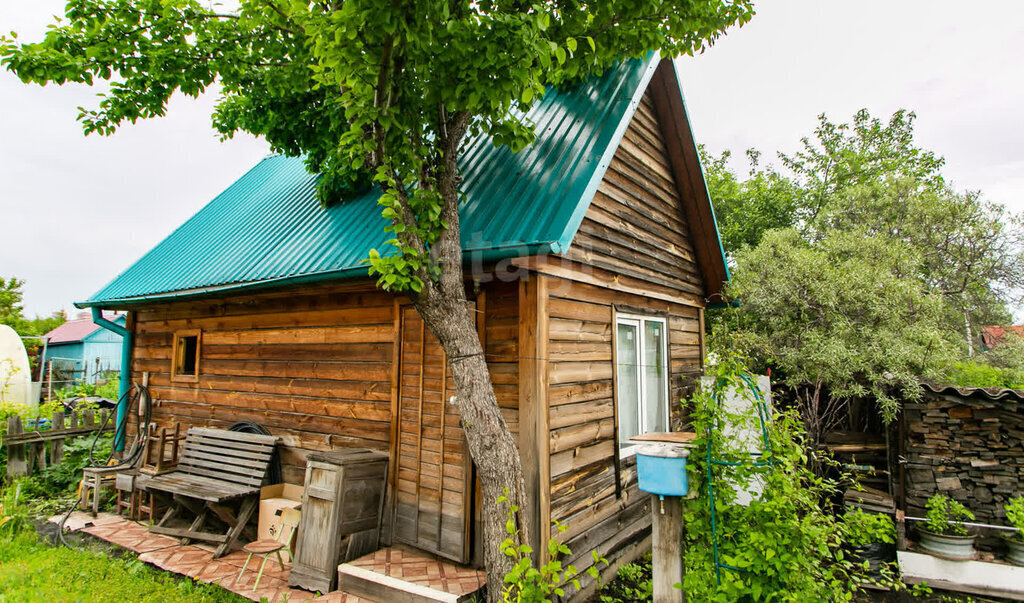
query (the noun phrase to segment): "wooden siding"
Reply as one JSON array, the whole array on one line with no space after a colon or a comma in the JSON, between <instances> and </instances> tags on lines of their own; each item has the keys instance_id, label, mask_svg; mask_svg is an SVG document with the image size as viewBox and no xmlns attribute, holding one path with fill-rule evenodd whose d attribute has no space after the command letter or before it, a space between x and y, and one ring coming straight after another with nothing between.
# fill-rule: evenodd
<instances>
[{"instance_id":1,"label":"wooden siding","mask_svg":"<svg viewBox=\"0 0 1024 603\"><path fill-rule=\"evenodd\" d=\"M401 306L401 352L397 439L394 460L398 472L395 490L396 506L392 537L424 550L464 563L469 559L469 523L471 516L471 460L457 410L448 400L455 394L454 382L443 349L412 306Z\"/></svg>"},{"instance_id":2,"label":"wooden siding","mask_svg":"<svg viewBox=\"0 0 1024 603\"><path fill-rule=\"evenodd\" d=\"M565 258L636 279L658 288L665 288L683 294L705 295L705 289L694 251L689 225L685 217L682 200L674 179L664 138L659 127L651 94L647 91L642 99L573 242Z\"/></svg>"},{"instance_id":3,"label":"wooden siding","mask_svg":"<svg viewBox=\"0 0 1024 603\"><path fill-rule=\"evenodd\" d=\"M636 537L643 537L649 529L649 518L638 510L649 502L636 488L635 460L627 457L618 469L615 435L613 340L613 310L617 306L659 314L668 317L670 360L670 403L675 403L683 397L688 381L700 373L700 308L645 298L573 281L552 279L549 291L548 393L550 433L551 518L567 525L565 536L575 554L588 552L603 541L604 526L618 536L627 527L637 528Z\"/></svg>"},{"instance_id":4,"label":"wooden siding","mask_svg":"<svg viewBox=\"0 0 1024 603\"><path fill-rule=\"evenodd\" d=\"M702 326L705 286L694 252L691 235L653 103L648 92L633 118L570 248L563 259L541 259L525 264L548 276L546 307L548 314L547 370L550 473L550 518L568 527L562 537L573 553L568 561L581 568L591 565L591 550L606 556L613 565L629 551L639 551L650 534L650 496L638 490L634 457L617 458L613 341L615 311L663 316L667 319L670 374L670 403L675 410L693 378L700 374L702 357Z\"/></svg>"},{"instance_id":5,"label":"wooden siding","mask_svg":"<svg viewBox=\"0 0 1024 603\"><path fill-rule=\"evenodd\" d=\"M281 459L285 481L302 483L307 451L357 447L388 451L390 442L392 361L394 345L394 305L392 295L377 291L319 291L312 293L290 292L202 302L180 302L145 308L136 312L133 379L141 382L145 371L155 403L154 418L163 425L174 422L223 428L243 419L258 422L283 439ZM200 375L195 383L172 381L170 373L173 333L186 329L202 329Z\"/></svg>"}]
</instances>

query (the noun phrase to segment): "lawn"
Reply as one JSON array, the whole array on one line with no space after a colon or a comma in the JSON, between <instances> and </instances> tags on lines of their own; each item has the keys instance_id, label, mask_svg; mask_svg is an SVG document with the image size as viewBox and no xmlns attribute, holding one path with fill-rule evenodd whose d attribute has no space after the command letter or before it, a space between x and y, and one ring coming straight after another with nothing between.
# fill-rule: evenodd
<instances>
[{"instance_id":1,"label":"lawn","mask_svg":"<svg viewBox=\"0 0 1024 603\"><path fill-rule=\"evenodd\" d=\"M12 537L0 537L0 603L22 601L159 602L177 601L196 602L238 602L247 600L217 586L199 583L155 569L138 560L131 554L123 554L102 543L83 541L74 549L47 546L35 533L25 532Z\"/></svg>"}]
</instances>

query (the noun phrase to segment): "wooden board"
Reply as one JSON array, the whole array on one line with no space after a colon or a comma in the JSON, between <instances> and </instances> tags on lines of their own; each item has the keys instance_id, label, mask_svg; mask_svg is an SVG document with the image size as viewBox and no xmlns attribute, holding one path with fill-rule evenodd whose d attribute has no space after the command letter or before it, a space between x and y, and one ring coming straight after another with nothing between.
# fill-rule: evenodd
<instances>
[{"instance_id":1,"label":"wooden board","mask_svg":"<svg viewBox=\"0 0 1024 603\"><path fill-rule=\"evenodd\" d=\"M395 465L395 504L392 532L393 539L461 563L469 561L469 528L471 517L471 460L456 408L448 402L455 390L443 349L412 306L401 306L400 311L400 374Z\"/></svg>"}]
</instances>

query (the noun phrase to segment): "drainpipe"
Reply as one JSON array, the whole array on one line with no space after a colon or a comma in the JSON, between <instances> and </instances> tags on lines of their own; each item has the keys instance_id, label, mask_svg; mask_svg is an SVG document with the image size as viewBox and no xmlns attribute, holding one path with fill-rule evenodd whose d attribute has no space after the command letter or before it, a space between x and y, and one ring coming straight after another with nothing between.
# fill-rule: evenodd
<instances>
[{"instance_id":1,"label":"drainpipe","mask_svg":"<svg viewBox=\"0 0 1024 603\"><path fill-rule=\"evenodd\" d=\"M91 308L93 323L115 333L122 337L122 343L121 366L119 386L119 399L116 412L114 446L116 451L123 451L125 444L125 417L128 411L128 401L126 395L130 387L130 361L132 346L132 334L128 329L104 318L102 314L102 309L95 306Z\"/></svg>"}]
</instances>

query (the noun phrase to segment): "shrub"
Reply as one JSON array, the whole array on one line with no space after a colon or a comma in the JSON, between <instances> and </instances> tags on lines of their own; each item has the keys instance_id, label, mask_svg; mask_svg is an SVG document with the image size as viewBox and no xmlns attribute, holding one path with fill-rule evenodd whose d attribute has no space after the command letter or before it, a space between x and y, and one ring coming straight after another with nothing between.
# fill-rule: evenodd
<instances>
[{"instance_id":1,"label":"shrub","mask_svg":"<svg viewBox=\"0 0 1024 603\"><path fill-rule=\"evenodd\" d=\"M1024 373L1019 369L1000 367L973 360L968 360L954 363L944 377L956 385L963 387L1001 388L1018 389L1024 388Z\"/></svg>"},{"instance_id":2,"label":"shrub","mask_svg":"<svg viewBox=\"0 0 1024 603\"><path fill-rule=\"evenodd\" d=\"M926 516L927 520L926 525L927 530L933 533L943 535L964 535L968 533L967 528L958 522L974 519L974 515L959 502L944 495L934 495L926 503L927 512Z\"/></svg>"},{"instance_id":3,"label":"shrub","mask_svg":"<svg viewBox=\"0 0 1024 603\"><path fill-rule=\"evenodd\" d=\"M866 513L860 508L843 516L843 533L846 544L856 547L877 543L894 544L896 537L896 530L892 518L882 514Z\"/></svg>"},{"instance_id":4,"label":"shrub","mask_svg":"<svg viewBox=\"0 0 1024 603\"><path fill-rule=\"evenodd\" d=\"M722 433L724 420L741 420L720 407L712 392L699 391L691 400L693 422L698 436L690 459L693 466L693 485L703 495L685 502L685 554L686 573L683 585L689 599L704 601L767 600L793 601L802 600L851 601L863 570L846 559L842 550L843 525L827 511L826 501L837 492L837 483L815 475L808 467L809 458L805 448L801 423L795 412L775 409L768 432L769 448L759 457L752 457ZM738 358L728 356L719 361L712 374L721 388L749 392L742 378L746 371ZM733 569L723 568L717 581L706 479L714 474L714 503L720 560ZM754 498L746 507L737 503L738 485L755 478L763 484L763 494ZM708 465L708 450L712 458L735 464L728 467Z\"/></svg>"},{"instance_id":5,"label":"shrub","mask_svg":"<svg viewBox=\"0 0 1024 603\"><path fill-rule=\"evenodd\" d=\"M526 544L516 546L515 540L518 530L515 517L519 509L516 505L510 505L506 526L506 530L509 536L499 545L502 554L514 559L515 563L513 570L504 576L504 582L507 586L502 594L502 600L506 603L531 603L550 602L554 596L563 597L567 586L572 585L577 591L580 587L579 578L584 572L595 579L599 579L598 564L608 562L592 551L593 564L581 573L572 565L564 566L559 558L572 554L569 548L556 539L548 540L548 562L540 567L534 567L531 558L532 548ZM554 521L558 533L563 533L567 527ZM497 500L499 504L511 502L503 495Z\"/></svg>"},{"instance_id":6,"label":"shrub","mask_svg":"<svg viewBox=\"0 0 1024 603\"><path fill-rule=\"evenodd\" d=\"M603 603L629 603L637 601L647 601L652 599L653 595L651 559L649 555L636 562L624 565L618 571L615 579L602 589L598 599Z\"/></svg>"},{"instance_id":7,"label":"shrub","mask_svg":"<svg viewBox=\"0 0 1024 603\"><path fill-rule=\"evenodd\" d=\"M1019 531L1011 537L1024 542L1024 496L1011 498L1005 506L1008 522Z\"/></svg>"}]
</instances>

